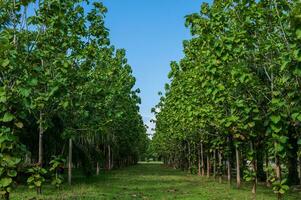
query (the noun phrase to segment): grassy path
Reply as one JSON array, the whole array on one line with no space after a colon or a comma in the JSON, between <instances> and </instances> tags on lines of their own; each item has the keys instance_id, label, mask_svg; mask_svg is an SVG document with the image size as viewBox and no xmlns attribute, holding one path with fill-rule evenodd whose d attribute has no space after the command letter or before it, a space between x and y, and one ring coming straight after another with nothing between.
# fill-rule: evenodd
<instances>
[{"instance_id":1,"label":"grassy path","mask_svg":"<svg viewBox=\"0 0 301 200\"><path fill-rule=\"evenodd\" d=\"M194 175L188 175L181 171L165 168L158 164L141 164L131 167L102 174L96 177L86 178L77 175L74 180L74 185L70 187L66 185L61 190L57 191L51 186L45 186L43 191L44 195L35 199L57 200L62 199L75 200L114 199L118 200L137 199L151 199L155 200L166 199L216 200L244 200L251 199L250 186L245 186L239 190L235 189L234 186L229 187L226 183L220 184L213 180L205 178L201 178ZM24 186L22 186L12 193L12 199L20 199L24 200L31 199L36 196L34 191L28 189ZM276 199L275 195L270 190L263 187L259 187L257 196L257 200L272 200ZM290 200L301 200L301 193L296 193L284 199Z\"/></svg>"}]
</instances>

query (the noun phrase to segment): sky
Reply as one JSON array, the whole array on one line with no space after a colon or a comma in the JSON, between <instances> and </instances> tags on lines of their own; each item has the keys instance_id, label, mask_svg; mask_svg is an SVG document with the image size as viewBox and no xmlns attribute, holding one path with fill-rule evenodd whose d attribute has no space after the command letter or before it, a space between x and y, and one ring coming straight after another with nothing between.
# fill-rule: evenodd
<instances>
[{"instance_id":1,"label":"sky","mask_svg":"<svg viewBox=\"0 0 301 200\"><path fill-rule=\"evenodd\" d=\"M211 2L200 0L103 0L104 5L108 8L108 12L106 16L106 26L110 31L110 35L111 43L117 48L122 48L126 49L128 62L132 67L134 76L136 77L136 87L141 89L140 96L142 100L140 111L146 125L153 127L149 121L153 116L150 109L155 106L159 101L158 91L164 92L164 85L169 81L167 76L170 69L170 61L179 61L183 56L183 40L191 38L189 29L185 28L185 16L189 14L199 12L200 8L202 2Z\"/></svg>"}]
</instances>

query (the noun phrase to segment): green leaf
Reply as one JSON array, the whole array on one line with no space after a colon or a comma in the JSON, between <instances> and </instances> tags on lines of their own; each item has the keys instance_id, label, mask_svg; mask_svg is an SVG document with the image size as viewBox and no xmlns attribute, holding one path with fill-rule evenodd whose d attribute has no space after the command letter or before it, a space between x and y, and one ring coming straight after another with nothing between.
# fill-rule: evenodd
<instances>
[{"instance_id":1,"label":"green leaf","mask_svg":"<svg viewBox=\"0 0 301 200\"><path fill-rule=\"evenodd\" d=\"M253 122L249 122L248 125L250 128L254 127L255 125L255 123Z\"/></svg>"},{"instance_id":2,"label":"green leaf","mask_svg":"<svg viewBox=\"0 0 301 200\"><path fill-rule=\"evenodd\" d=\"M22 127L23 129L23 125L24 126L22 122L18 122L14 124L16 125L15 126L21 129Z\"/></svg>"},{"instance_id":3,"label":"green leaf","mask_svg":"<svg viewBox=\"0 0 301 200\"><path fill-rule=\"evenodd\" d=\"M225 88L224 85L220 84L219 83L218 88L221 92L222 91L226 89Z\"/></svg>"},{"instance_id":4,"label":"green leaf","mask_svg":"<svg viewBox=\"0 0 301 200\"><path fill-rule=\"evenodd\" d=\"M9 59L5 59L2 63L2 67L7 67L8 66L10 62Z\"/></svg>"},{"instance_id":5,"label":"green leaf","mask_svg":"<svg viewBox=\"0 0 301 200\"><path fill-rule=\"evenodd\" d=\"M275 146L275 150L277 153L281 153L284 149L283 145L282 145L278 143L276 143Z\"/></svg>"},{"instance_id":6,"label":"green leaf","mask_svg":"<svg viewBox=\"0 0 301 200\"><path fill-rule=\"evenodd\" d=\"M24 97L28 97L30 95L31 91L31 89L30 89L23 88L19 89L20 94Z\"/></svg>"},{"instance_id":7,"label":"green leaf","mask_svg":"<svg viewBox=\"0 0 301 200\"><path fill-rule=\"evenodd\" d=\"M298 115L297 118L297 120L301 122L301 115Z\"/></svg>"},{"instance_id":8,"label":"green leaf","mask_svg":"<svg viewBox=\"0 0 301 200\"><path fill-rule=\"evenodd\" d=\"M289 137L283 136L282 135L279 139L279 142L283 144L285 144L287 142L288 138Z\"/></svg>"},{"instance_id":9,"label":"green leaf","mask_svg":"<svg viewBox=\"0 0 301 200\"><path fill-rule=\"evenodd\" d=\"M7 174L8 176L12 177L16 177L17 175L17 171L15 170L9 170Z\"/></svg>"},{"instance_id":10,"label":"green leaf","mask_svg":"<svg viewBox=\"0 0 301 200\"><path fill-rule=\"evenodd\" d=\"M271 126L271 130L272 128L273 132L278 133L283 129L280 127L278 127L272 124Z\"/></svg>"},{"instance_id":11,"label":"green leaf","mask_svg":"<svg viewBox=\"0 0 301 200\"><path fill-rule=\"evenodd\" d=\"M13 115L10 113L6 112L3 117L1 121L4 122L9 122L13 120L15 118L14 115Z\"/></svg>"},{"instance_id":12,"label":"green leaf","mask_svg":"<svg viewBox=\"0 0 301 200\"><path fill-rule=\"evenodd\" d=\"M63 108L66 109L68 107L69 103L70 102L66 101L64 102L63 103Z\"/></svg>"},{"instance_id":13,"label":"green leaf","mask_svg":"<svg viewBox=\"0 0 301 200\"><path fill-rule=\"evenodd\" d=\"M301 39L301 29L298 29L296 32L297 39Z\"/></svg>"},{"instance_id":14,"label":"green leaf","mask_svg":"<svg viewBox=\"0 0 301 200\"><path fill-rule=\"evenodd\" d=\"M30 86L37 86L38 84L38 80L34 78L30 80L29 83Z\"/></svg>"},{"instance_id":15,"label":"green leaf","mask_svg":"<svg viewBox=\"0 0 301 200\"><path fill-rule=\"evenodd\" d=\"M36 181L35 183L36 187L41 187L42 183L41 181Z\"/></svg>"},{"instance_id":16,"label":"green leaf","mask_svg":"<svg viewBox=\"0 0 301 200\"><path fill-rule=\"evenodd\" d=\"M270 118L273 123L276 124L281 120L281 116L277 115L276 117L276 115L272 115Z\"/></svg>"},{"instance_id":17,"label":"green leaf","mask_svg":"<svg viewBox=\"0 0 301 200\"><path fill-rule=\"evenodd\" d=\"M281 194L285 194L285 190L284 190L281 188L278 192Z\"/></svg>"},{"instance_id":18,"label":"green leaf","mask_svg":"<svg viewBox=\"0 0 301 200\"><path fill-rule=\"evenodd\" d=\"M28 183L32 183L30 182L34 181L34 177L32 176L30 176L27 180Z\"/></svg>"},{"instance_id":19,"label":"green leaf","mask_svg":"<svg viewBox=\"0 0 301 200\"><path fill-rule=\"evenodd\" d=\"M293 120L296 120L299 115L299 113L293 113L291 116Z\"/></svg>"},{"instance_id":20,"label":"green leaf","mask_svg":"<svg viewBox=\"0 0 301 200\"><path fill-rule=\"evenodd\" d=\"M10 185L13 181L12 178L1 178L0 181L0 187L6 187Z\"/></svg>"}]
</instances>

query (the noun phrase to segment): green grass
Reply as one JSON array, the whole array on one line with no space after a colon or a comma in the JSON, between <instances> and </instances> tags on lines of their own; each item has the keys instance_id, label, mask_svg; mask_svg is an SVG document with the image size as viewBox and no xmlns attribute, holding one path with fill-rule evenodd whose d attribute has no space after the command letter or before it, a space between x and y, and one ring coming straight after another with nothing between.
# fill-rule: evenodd
<instances>
[{"instance_id":1,"label":"green grass","mask_svg":"<svg viewBox=\"0 0 301 200\"><path fill-rule=\"evenodd\" d=\"M199 177L195 175L188 175L187 173L163 167L160 163L139 163L138 165L118 170L114 170L110 172L106 172L94 177L86 178L77 173L74 178L74 184L70 187L65 184L61 190L57 190L47 184L43 189L43 195L37 197L34 190L30 190L25 186L20 186L11 194L11 199L22 200L32 199L34 196L38 199L56 200L63 199L77 200L112 199L120 200L141 199L151 199L155 200L166 199L214 200L243 200L252 199L251 188L249 185L244 185L241 190L235 189L235 185L229 186L226 182L220 185L216 180ZM259 185L257 197L257 200L265 200L276 199L275 194L270 189ZM293 193L283 198L289 200L301 200L301 193Z\"/></svg>"}]
</instances>

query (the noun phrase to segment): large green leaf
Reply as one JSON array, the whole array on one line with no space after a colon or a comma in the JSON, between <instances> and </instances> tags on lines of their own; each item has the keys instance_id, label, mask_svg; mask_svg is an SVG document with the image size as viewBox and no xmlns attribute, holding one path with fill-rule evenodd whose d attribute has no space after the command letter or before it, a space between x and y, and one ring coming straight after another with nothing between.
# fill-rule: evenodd
<instances>
[{"instance_id":1,"label":"large green leaf","mask_svg":"<svg viewBox=\"0 0 301 200\"><path fill-rule=\"evenodd\" d=\"M0 187L7 187L13 182L12 178L1 178L0 181Z\"/></svg>"},{"instance_id":2,"label":"large green leaf","mask_svg":"<svg viewBox=\"0 0 301 200\"><path fill-rule=\"evenodd\" d=\"M9 170L7 174L9 177L16 177L17 175L17 171L15 170Z\"/></svg>"},{"instance_id":3,"label":"large green leaf","mask_svg":"<svg viewBox=\"0 0 301 200\"><path fill-rule=\"evenodd\" d=\"M1 121L4 122L8 122L12 121L15 117L15 116L8 112L6 112L3 117Z\"/></svg>"},{"instance_id":4,"label":"large green leaf","mask_svg":"<svg viewBox=\"0 0 301 200\"><path fill-rule=\"evenodd\" d=\"M279 121L280 123L281 117L280 115L273 115L270 117L271 121L275 124L278 124Z\"/></svg>"},{"instance_id":5,"label":"large green leaf","mask_svg":"<svg viewBox=\"0 0 301 200\"><path fill-rule=\"evenodd\" d=\"M6 60L2 61L2 67L7 67L9 65L10 61L9 59L4 59Z\"/></svg>"}]
</instances>

